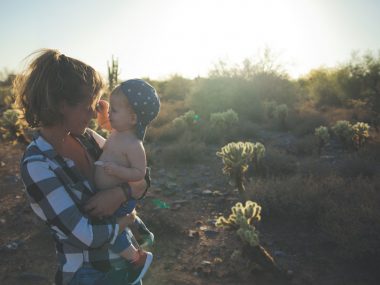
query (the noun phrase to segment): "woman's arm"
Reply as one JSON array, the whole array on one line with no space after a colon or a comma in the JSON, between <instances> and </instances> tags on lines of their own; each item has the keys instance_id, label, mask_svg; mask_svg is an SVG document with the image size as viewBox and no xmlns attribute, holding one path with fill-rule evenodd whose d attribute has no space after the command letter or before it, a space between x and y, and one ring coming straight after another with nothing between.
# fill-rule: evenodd
<instances>
[{"instance_id":1,"label":"woman's arm","mask_svg":"<svg viewBox=\"0 0 380 285\"><path fill-rule=\"evenodd\" d=\"M68 185L64 185L61 181L51 169L46 161L38 159L25 160L21 165L21 175L26 188L27 193L31 201L31 206L35 213L43 220L49 224L49 226L61 236L65 236L65 242L72 244L77 247L85 249L92 248L96 248L108 243L112 244L121 230L125 228L125 221L122 219L116 222L115 218L101 220L88 217L80 207L76 204L68 193Z\"/></svg>"}]
</instances>

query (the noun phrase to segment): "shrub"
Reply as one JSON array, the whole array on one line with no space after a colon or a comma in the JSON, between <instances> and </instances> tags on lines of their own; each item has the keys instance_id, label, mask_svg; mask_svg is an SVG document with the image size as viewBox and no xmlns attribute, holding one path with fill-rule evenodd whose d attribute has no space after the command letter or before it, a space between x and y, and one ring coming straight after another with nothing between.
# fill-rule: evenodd
<instances>
[{"instance_id":1,"label":"shrub","mask_svg":"<svg viewBox=\"0 0 380 285\"><path fill-rule=\"evenodd\" d=\"M275 112L276 117L278 120L281 128L286 128L287 124L286 126L288 115L288 111L289 113L288 106L285 104L281 104L276 107Z\"/></svg>"},{"instance_id":2,"label":"shrub","mask_svg":"<svg viewBox=\"0 0 380 285\"><path fill-rule=\"evenodd\" d=\"M182 133L188 130L193 130L196 125L199 119L199 117L193 110L189 110L184 114L176 118L172 121L173 128L177 129L179 133Z\"/></svg>"},{"instance_id":3,"label":"shrub","mask_svg":"<svg viewBox=\"0 0 380 285\"><path fill-rule=\"evenodd\" d=\"M0 108L7 108L11 107L11 105L15 100L14 95L12 91L12 88L8 86L0 86Z\"/></svg>"},{"instance_id":4,"label":"shrub","mask_svg":"<svg viewBox=\"0 0 380 285\"><path fill-rule=\"evenodd\" d=\"M359 155L353 155L340 161L337 167L338 174L346 178L353 178L361 176L364 177L371 178L375 176L378 170L378 161L366 158L364 158Z\"/></svg>"},{"instance_id":5,"label":"shrub","mask_svg":"<svg viewBox=\"0 0 380 285\"><path fill-rule=\"evenodd\" d=\"M273 119L275 115L275 112L277 104L275 101L267 101L264 103L265 111L266 115L268 119Z\"/></svg>"},{"instance_id":6,"label":"shrub","mask_svg":"<svg viewBox=\"0 0 380 285\"><path fill-rule=\"evenodd\" d=\"M163 160L167 163L173 164L180 163L193 163L202 160L207 149L204 143L194 138L192 134L187 132L182 136L175 142L162 148L162 154Z\"/></svg>"},{"instance_id":7,"label":"shrub","mask_svg":"<svg viewBox=\"0 0 380 285\"><path fill-rule=\"evenodd\" d=\"M247 185L247 192L255 196L256 201L263 206L263 216L280 218L282 222L299 223L301 222L325 234L325 238L336 245L337 252L344 258L362 258L375 257L380 258L380 210L378 206L380 202L380 180L378 176L372 180L361 177L349 179L332 175L323 178L310 176L306 177L298 176L287 178L264 180L256 180Z\"/></svg>"},{"instance_id":8,"label":"shrub","mask_svg":"<svg viewBox=\"0 0 380 285\"><path fill-rule=\"evenodd\" d=\"M265 158L263 158L262 163L264 171L264 176L274 177L278 177L283 176L292 175L296 173L298 168L298 163L296 157L274 148L268 148L266 152Z\"/></svg>"},{"instance_id":9,"label":"shrub","mask_svg":"<svg viewBox=\"0 0 380 285\"><path fill-rule=\"evenodd\" d=\"M234 133L236 127L238 122L239 122L239 118L237 113L231 109L224 112L212 113L210 116L209 128L205 129L206 133L204 133L205 138L207 142L211 142L216 143L220 142L224 139L228 139L230 135Z\"/></svg>"},{"instance_id":10,"label":"shrub","mask_svg":"<svg viewBox=\"0 0 380 285\"><path fill-rule=\"evenodd\" d=\"M337 244L338 250L342 256L350 259L365 258L380 258L380 210L379 206L380 200L380 195L378 189L380 189L380 184L379 177L372 181L362 177L354 179L338 179L330 182L331 195L327 196L323 201L324 205L319 221L321 229L325 232L329 239Z\"/></svg>"},{"instance_id":11,"label":"shrub","mask_svg":"<svg viewBox=\"0 0 380 285\"><path fill-rule=\"evenodd\" d=\"M313 109L309 107L308 109L305 105L306 110L297 111L289 114L288 123L288 129L292 130L293 133L300 136L307 135L314 135L314 129L322 125L326 125L328 123L324 116L319 112L317 112Z\"/></svg>"},{"instance_id":12,"label":"shrub","mask_svg":"<svg viewBox=\"0 0 380 285\"><path fill-rule=\"evenodd\" d=\"M321 126L315 129L315 136L317 137L318 141L318 154L320 154L323 147L326 146L329 141L330 137L328 130L328 128L324 126Z\"/></svg>"},{"instance_id":13,"label":"shrub","mask_svg":"<svg viewBox=\"0 0 380 285\"><path fill-rule=\"evenodd\" d=\"M296 153L297 154L302 156L311 155L312 155L315 148L316 142L316 138L312 135L307 135L303 137L298 139L294 142L294 146Z\"/></svg>"},{"instance_id":14,"label":"shrub","mask_svg":"<svg viewBox=\"0 0 380 285\"><path fill-rule=\"evenodd\" d=\"M16 141L27 143L29 139L27 133L27 123L21 119L21 111L16 109L7 109L2 115L0 122L0 131L2 135L2 138L7 140Z\"/></svg>"},{"instance_id":15,"label":"shrub","mask_svg":"<svg viewBox=\"0 0 380 285\"><path fill-rule=\"evenodd\" d=\"M348 148L351 144L353 135L353 131L351 123L345 120L338 120L332 128L333 131L340 141L344 147Z\"/></svg>"},{"instance_id":16,"label":"shrub","mask_svg":"<svg viewBox=\"0 0 380 285\"><path fill-rule=\"evenodd\" d=\"M361 148L369 137L369 130L370 128L368 124L362 122L358 122L352 126L353 133L353 137L352 138L355 148L357 149Z\"/></svg>"}]
</instances>

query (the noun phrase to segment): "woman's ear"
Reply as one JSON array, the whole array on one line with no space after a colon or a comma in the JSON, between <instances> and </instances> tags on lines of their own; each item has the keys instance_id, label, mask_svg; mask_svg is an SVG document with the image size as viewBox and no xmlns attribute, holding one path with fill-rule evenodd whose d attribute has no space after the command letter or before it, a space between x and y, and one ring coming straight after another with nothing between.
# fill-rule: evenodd
<instances>
[{"instance_id":1,"label":"woman's ear","mask_svg":"<svg viewBox=\"0 0 380 285\"><path fill-rule=\"evenodd\" d=\"M60 101L58 105L59 107L58 112L59 110L59 113L63 115L67 109L67 103L63 100L61 101Z\"/></svg>"}]
</instances>

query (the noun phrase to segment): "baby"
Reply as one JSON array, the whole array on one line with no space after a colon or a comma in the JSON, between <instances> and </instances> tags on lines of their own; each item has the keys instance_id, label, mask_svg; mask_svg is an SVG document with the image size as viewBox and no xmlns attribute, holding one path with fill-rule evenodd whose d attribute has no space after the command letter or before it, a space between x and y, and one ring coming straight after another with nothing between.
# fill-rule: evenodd
<instances>
[{"instance_id":1,"label":"baby","mask_svg":"<svg viewBox=\"0 0 380 285\"><path fill-rule=\"evenodd\" d=\"M132 195L130 186L134 185L133 189L138 189L142 183L138 183L146 176L146 157L143 142L147 126L158 114L160 106L160 101L154 88L143 80L137 79L132 79L122 83L112 91L110 99L109 119L112 129L111 133L103 148L103 152L99 160L95 164L97 165L95 171L95 183L97 188L101 190L111 188L127 182L127 196L131 198L116 212L117 217L128 214L135 210L136 202L131 196ZM131 262L133 270L132 278L130 278L132 284L136 284L143 276L146 272L150 265L153 257L151 253L138 249L133 245L132 241L128 241L129 246L120 248L127 243L120 243L119 237L111 248L112 250ZM139 233L143 236L147 237L149 243L153 242L153 235L146 227L140 218L136 217L135 223ZM127 239L126 234L121 237Z\"/></svg>"}]
</instances>

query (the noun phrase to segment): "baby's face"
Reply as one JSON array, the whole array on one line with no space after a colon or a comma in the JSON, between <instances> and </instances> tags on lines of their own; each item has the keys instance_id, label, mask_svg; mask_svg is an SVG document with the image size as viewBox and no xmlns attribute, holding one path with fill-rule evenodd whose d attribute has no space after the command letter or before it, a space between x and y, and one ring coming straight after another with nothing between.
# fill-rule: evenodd
<instances>
[{"instance_id":1,"label":"baby's face","mask_svg":"<svg viewBox=\"0 0 380 285\"><path fill-rule=\"evenodd\" d=\"M134 130L137 122L137 117L135 113L129 104L126 96L120 92L116 92L111 94L110 100L109 117L112 128L120 132Z\"/></svg>"}]
</instances>

